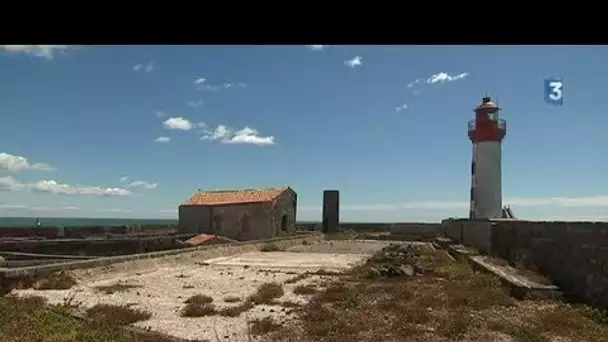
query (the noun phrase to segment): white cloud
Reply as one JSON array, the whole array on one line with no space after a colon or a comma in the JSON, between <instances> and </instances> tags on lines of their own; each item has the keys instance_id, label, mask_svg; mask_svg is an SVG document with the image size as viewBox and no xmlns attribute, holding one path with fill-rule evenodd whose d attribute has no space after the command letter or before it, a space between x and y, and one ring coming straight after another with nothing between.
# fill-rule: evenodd
<instances>
[{"instance_id":1,"label":"white cloud","mask_svg":"<svg viewBox=\"0 0 608 342\"><path fill-rule=\"evenodd\" d=\"M225 144L241 144L264 145L272 145L276 144L274 136L261 136L258 131L249 127L245 127L242 129L236 131L225 125L219 125L212 131L205 129L203 131L203 135L200 140L218 140Z\"/></svg>"},{"instance_id":2,"label":"white cloud","mask_svg":"<svg viewBox=\"0 0 608 342\"><path fill-rule=\"evenodd\" d=\"M155 139L155 142L161 143L165 143L170 141L171 140L170 137L163 136L159 136L159 137Z\"/></svg>"},{"instance_id":3,"label":"white cloud","mask_svg":"<svg viewBox=\"0 0 608 342\"><path fill-rule=\"evenodd\" d=\"M206 79L202 78L197 79L193 82L196 84L196 90L201 91L215 91L233 89L237 90L246 88L248 86L244 83L240 82L231 82L220 84L210 84L206 82Z\"/></svg>"},{"instance_id":4,"label":"white cloud","mask_svg":"<svg viewBox=\"0 0 608 342\"><path fill-rule=\"evenodd\" d=\"M191 101L187 103L188 106L194 108L198 108L202 106L203 105L203 101L201 100L197 100L199 101Z\"/></svg>"},{"instance_id":5,"label":"white cloud","mask_svg":"<svg viewBox=\"0 0 608 342\"><path fill-rule=\"evenodd\" d=\"M435 74L434 74L427 78L426 83L433 84L437 83L441 83L452 82L457 80L461 80L465 78L469 75L467 72L452 76L445 72L440 72Z\"/></svg>"},{"instance_id":6,"label":"white cloud","mask_svg":"<svg viewBox=\"0 0 608 342\"><path fill-rule=\"evenodd\" d=\"M275 145L275 138L272 136L260 136L260 134L257 130L247 127L243 128L243 129L236 131L232 137L223 143L238 144L242 144L265 145Z\"/></svg>"},{"instance_id":7,"label":"white cloud","mask_svg":"<svg viewBox=\"0 0 608 342\"><path fill-rule=\"evenodd\" d=\"M136 64L133 68L134 71L141 71L149 73L155 70L155 67L152 61L149 62L145 64Z\"/></svg>"},{"instance_id":8,"label":"white cloud","mask_svg":"<svg viewBox=\"0 0 608 342\"><path fill-rule=\"evenodd\" d=\"M109 209L104 209L100 210L103 212L114 213L130 213L134 212L132 210L116 208L111 208Z\"/></svg>"},{"instance_id":9,"label":"white cloud","mask_svg":"<svg viewBox=\"0 0 608 342\"><path fill-rule=\"evenodd\" d=\"M408 107L408 105L407 104L403 104L401 105L397 107L396 106L396 111L398 112L406 110Z\"/></svg>"},{"instance_id":10,"label":"white cloud","mask_svg":"<svg viewBox=\"0 0 608 342\"><path fill-rule=\"evenodd\" d=\"M419 79L417 79L411 82L407 85L407 88L411 88L415 85L421 82L421 80Z\"/></svg>"},{"instance_id":11,"label":"white cloud","mask_svg":"<svg viewBox=\"0 0 608 342\"><path fill-rule=\"evenodd\" d=\"M319 51L328 48L328 45L306 45L306 47L314 51Z\"/></svg>"},{"instance_id":12,"label":"white cloud","mask_svg":"<svg viewBox=\"0 0 608 342\"><path fill-rule=\"evenodd\" d=\"M12 177L8 176L6 177L0 177L0 191L19 191L23 189L24 189L24 185L20 182Z\"/></svg>"},{"instance_id":13,"label":"white cloud","mask_svg":"<svg viewBox=\"0 0 608 342\"><path fill-rule=\"evenodd\" d=\"M165 112L161 111L156 111L155 114L155 116L160 118L165 117L168 115Z\"/></svg>"},{"instance_id":14,"label":"white cloud","mask_svg":"<svg viewBox=\"0 0 608 342\"><path fill-rule=\"evenodd\" d=\"M223 85L224 89L242 89L247 87L248 86L244 83L240 82L241 83L224 83Z\"/></svg>"},{"instance_id":15,"label":"white cloud","mask_svg":"<svg viewBox=\"0 0 608 342\"><path fill-rule=\"evenodd\" d=\"M48 212L54 212L75 211L80 211L80 208L75 206L47 207L49 206L32 206L17 204L0 204L0 209L13 210L41 211Z\"/></svg>"},{"instance_id":16,"label":"white cloud","mask_svg":"<svg viewBox=\"0 0 608 342\"><path fill-rule=\"evenodd\" d=\"M14 172L35 170L40 171L50 171L54 169L50 165L42 163L31 163L27 158L20 156L13 155L6 153L0 153L0 171L5 170L5 171Z\"/></svg>"},{"instance_id":17,"label":"white cloud","mask_svg":"<svg viewBox=\"0 0 608 342\"><path fill-rule=\"evenodd\" d=\"M352 68L358 67L362 65L363 64L363 60L362 57L358 56L357 56L353 58L353 59L345 61L344 64L349 67Z\"/></svg>"},{"instance_id":18,"label":"white cloud","mask_svg":"<svg viewBox=\"0 0 608 342\"><path fill-rule=\"evenodd\" d=\"M13 205L9 204L1 204L0 207L2 209L7 209L11 210L16 209L25 209L29 207L26 205L21 205L17 204Z\"/></svg>"},{"instance_id":19,"label":"white cloud","mask_svg":"<svg viewBox=\"0 0 608 342\"><path fill-rule=\"evenodd\" d=\"M503 199L503 204L511 206L515 211L519 207L551 207L574 208L608 208L608 195L600 196L574 197L555 197L533 198L526 198L516 197ZM385 204L340 205L340 209L347 211L387 211L405 209L438 210L457 209L468 209L470 205L470 201L413 201L407 202ZM301 210L317 210L321 207L315 206L303 206Z\"/></svg>"},{"instance_id":20,"label":"white cloud","mask_svg":"<svg viewBox=\"0 0 608 342\"><path fill-rule=\"evenodd\" d=\"M129 190L121 188L104 188L97 186L75 186L59 183L54 180L43 180L28 185L31 191L56 194L71 195L81 195L104 196L126 196L132 194Z\"/></svg>"},{"instance_id":21,"label":"white cloud","mask_svg":"<svg viewBox=\"0 0 608 342\"><path fill-rule=\"evenodd\" d=\"M210 131L204 128L203 135L201 138L203 140L216 140L225 139L229 137L232 133L230 128L229 128L225 125L219 125L212 131Z\"/></svg>"},{"instance_id":22,"label":"white cloud","mask_svg":"<svg viewBox=\"0 0 608 342\"><path fill-rule=\"evenodd\" d=\"M112 196L126 196L132 194L129 190L121 188L105 188L97 186L74 186L60 183L54 180L43 180L32 183L23 183L11 177L0 177L0 191L19 191L28 190L34 192L70 195Z\"/></svg>"},{"instance_id":23,"label":"white cloud","mask_svg":"<svg viewBox=\"0 0 608 342\"><path fill-rule=\"evenodd\" d=\"M163 124L166 129L179 130L188 130L192 129L193 125L192 124L189 120L185 119L182 117L171 117L169 118L163 122Z\"/></svg>"},{"instance_id":24,"label":"white cloud","mask_svg":"<svg viewBox=\"0 0 608 342\"><path fill-rule=\"evenodd\" d=\"M122 182L126 182L128 179L128 177L126 176L124 176L120 178L121 183Z\"/></svg>"},{"instance_id":25,"label":"white cloud","mask_svg":"<svg viewBox=\"0 0 608 342\"><path fill-rule=\"evenodd\" d=\"M54 55L57 53L64 51L70 47L67 45L0 45L0 49L4 50L11 53L20 53L27 54L32 56L44 58L49 59L53 59Z\"/></svg>"},{"instance_id":26,"label":"white cloud","mask_svg":"<svg viewBox=\"0 0 608 342\"><path fill-rule=\"evenodd\" d=\"M133 181L126 185L126 188L137 188L150 189L154 189L158 187L158 184L156 183L151 183L143 181L137 180L135 181Z\"/></svg>"}]
</instances>

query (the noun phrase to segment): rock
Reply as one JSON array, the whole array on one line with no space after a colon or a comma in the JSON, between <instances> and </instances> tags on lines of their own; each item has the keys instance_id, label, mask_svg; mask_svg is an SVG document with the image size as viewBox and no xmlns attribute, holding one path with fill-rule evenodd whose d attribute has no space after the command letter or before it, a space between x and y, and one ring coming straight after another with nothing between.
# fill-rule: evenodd
<instances>
[{"instance_id":1,"label":"rock","mask_svg":"<svg viewBox=\"0 0 608 342\"><path fill-rule=\"evenodd\" d=\"M414 268L410 265L402 265L398 267L399 273L401 273L401 275L404 275L410 277L414 275L415 273Z\"/></svg>"},{"instance_id":2,"label":"rock","mask_svg":"<svg viewBox=\"0 0 608 342\"><path fill-rule=\"evenodd\" d=\"M368 271L368 277L371 279L377 279L381 277L382 277L382 273L376 268L374 267L370 267Z\"/></svg>"}]
</instances>

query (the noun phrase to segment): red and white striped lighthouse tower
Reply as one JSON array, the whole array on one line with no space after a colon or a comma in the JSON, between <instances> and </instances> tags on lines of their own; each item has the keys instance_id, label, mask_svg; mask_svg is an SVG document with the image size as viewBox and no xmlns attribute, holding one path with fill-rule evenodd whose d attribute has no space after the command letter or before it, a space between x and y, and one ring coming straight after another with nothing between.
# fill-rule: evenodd
<instances>
[{"instance_id":1,"label":"red and white striped lighthouse tower","mask_svg":"<svg viewBox=\"0 0 608 342\"><path fill-rule=\"evenodd\" d=\"M506 134L506 122L498 117L500 109L489 97L484 97L481 104L474 109L475 119L468 122L468 134L473 146L471 170L470 212L469 219L476 219L497 218L502 217L502 197L501 144Z\"/></svg>"}]
</instances>

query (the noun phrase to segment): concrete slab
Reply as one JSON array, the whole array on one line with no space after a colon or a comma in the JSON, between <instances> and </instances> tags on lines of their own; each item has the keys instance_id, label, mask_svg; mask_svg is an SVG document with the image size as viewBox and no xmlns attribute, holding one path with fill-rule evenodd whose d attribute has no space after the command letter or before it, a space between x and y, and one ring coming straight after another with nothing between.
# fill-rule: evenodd
<instances>
[{"instance_id":1,"label":"concrete slab","mask_svg":"<svg viewBox=\"0 0 608 342\"><path fill-rule=\"evenodd\" d=\"M249 253L233 256L223 257L207 260L205 262L212 265L227 266L248 266L268 268L287 268L310 269L314 268L321 269L346 269L354 266L364 261L365 255L351 254L310 253L282 252L259 252L257 253Z\"/></svg>"}]
</instances>

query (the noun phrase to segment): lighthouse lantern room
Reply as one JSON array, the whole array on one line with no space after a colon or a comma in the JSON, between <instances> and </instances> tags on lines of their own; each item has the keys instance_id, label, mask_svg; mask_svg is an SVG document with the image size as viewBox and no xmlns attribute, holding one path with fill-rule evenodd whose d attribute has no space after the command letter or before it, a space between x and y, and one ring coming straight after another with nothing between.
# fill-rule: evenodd
<instances>
[{"instance_id":1,"label":"lighthouse lantern room","mask_svg":"<svg viewBox=\"0 0 608 342\"><path fill-rule=\"evenodd\" d=\"M469 219L485 219L502 217L502 196L501 145L506 133L506 122L499 118L500 108L486 95L478 107L474 109L475 119L468 122L468 134L473 146L471 169L470 210Z\"/></svg>"}]
</instances>

